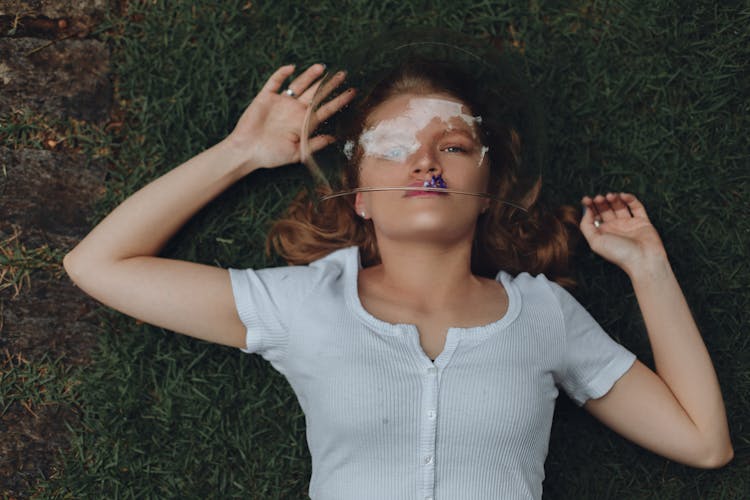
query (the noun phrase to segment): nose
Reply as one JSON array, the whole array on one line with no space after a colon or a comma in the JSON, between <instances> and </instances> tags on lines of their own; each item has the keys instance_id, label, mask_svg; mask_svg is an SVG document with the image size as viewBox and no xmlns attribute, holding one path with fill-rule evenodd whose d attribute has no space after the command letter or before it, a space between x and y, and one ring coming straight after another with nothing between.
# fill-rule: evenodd
<instances>
[{"instance_id":1,"label":"nose","mask_svg":"<svg viewBox=\"0 0 750 500\"><path fill-rule=\"evenodd\" d=\"M435 155L430 152L428 148L423 146L414 155L411 164L412 173L416 175L422 175L427 174L427 178L441 174L443 170Z\"/></svg>"}]
</instances>

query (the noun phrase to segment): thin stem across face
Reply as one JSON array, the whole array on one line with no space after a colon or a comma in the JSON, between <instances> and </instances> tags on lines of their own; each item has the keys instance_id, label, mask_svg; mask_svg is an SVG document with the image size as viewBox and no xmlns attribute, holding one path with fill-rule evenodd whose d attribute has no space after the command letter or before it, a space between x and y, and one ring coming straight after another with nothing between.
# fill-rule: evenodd
<instances>
[{"instance_id":1,"label":"thin stem across face","mask_svg":"<svg viewBox=\"0 0 750 500\"><path fill-rule=\"evenodd\" d=\"M522 206L487 193L471 192L458 190L447 188L425 187L419 186L384 186L382 187L364 187L356 188L351 190L341 191L322 196L319 200L323 201L343 196L351 195L360 192L393 191L401 190L406 191L429 191L488 198L526 212L526 208Z\"/></svg>"}]
</instances>

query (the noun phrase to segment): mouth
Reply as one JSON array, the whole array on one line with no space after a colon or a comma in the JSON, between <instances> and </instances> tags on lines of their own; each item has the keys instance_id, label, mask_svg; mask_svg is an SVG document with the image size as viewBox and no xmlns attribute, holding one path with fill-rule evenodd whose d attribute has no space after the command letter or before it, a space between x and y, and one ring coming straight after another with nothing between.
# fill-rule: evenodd
<instances>
[{"instance_id":1,"label":"mouth","mask_svg":"<svg viewBox=\"0 0 750 500\"><path fill-rule=\"evenodd\" d=\"M444 196L449 193L442 193L433 189L446 189L447 185L441 175L436 176L432 176L430 180L421 183L417 182L412 183L408 187L412 188L416 187L433 188L430 190L407 190L404 195L405 197L424 196Z\"/></svg>"},{"instance_id":2,"label":"mouth","mask_svg":"<svg viewBox=\"0 0 750 500\"><path fill-rule=\"evenodd\" d=\"M404 192L404 197L411 197L434 196L446 196L449 194L437 191L431 191L413 190L409 190Z\"/></svg>"}]
</instances>

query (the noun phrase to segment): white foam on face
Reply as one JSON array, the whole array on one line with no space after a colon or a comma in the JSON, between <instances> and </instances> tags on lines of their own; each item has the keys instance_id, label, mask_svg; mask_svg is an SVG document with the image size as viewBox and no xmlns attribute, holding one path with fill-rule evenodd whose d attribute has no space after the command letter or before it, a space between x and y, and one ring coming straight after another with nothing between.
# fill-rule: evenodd
<instances>
[{"instance_id":1,"label":"white foam on face","mask_svg":"<svg viewBox=\"0 0 750 500\"><path fill-rule=\"evenodd\" d=\"M353 158L355 143L351 140L347 140L344 146L343 151L347 159L350 160Z\"/></svg>"},{"instance_id":2,"label":"white foam on face","mask_svg":"<svg viewBox=\"0 0 750 500\"><path fill-rule=\"evenodd\" d=\"M479 161L477 164L477 168L481 166L486 155L486 154L489 150L490 149L486 146L482 146L481 151L481 153Z\"/></svg>"},{"instance_id":3,"label":"white foam on face","mask_svg":"<svg viewBox=\"0 0 750 500\"><path fill-rule=\"evenodd\" d=\"M359 143L363 150L365 156L376 157L396 162L405 162L408 157L419 150L421 143L417 136L426 126L436 119L447 126L447 131L455 128L451 122L457 118L461 120L467 124L473 139L477 141L476 128L481 122L481 116L471 116L463 111L463 105L457 102L438 98L416 97L410 99L403 114L391 119L383 120L363 132L359 139ZM488 148L482 146L481 158L477 166L481 164ZM345 153L351 154L352 148L348 143L345 147Z\"/></svg>"}]
</instances>

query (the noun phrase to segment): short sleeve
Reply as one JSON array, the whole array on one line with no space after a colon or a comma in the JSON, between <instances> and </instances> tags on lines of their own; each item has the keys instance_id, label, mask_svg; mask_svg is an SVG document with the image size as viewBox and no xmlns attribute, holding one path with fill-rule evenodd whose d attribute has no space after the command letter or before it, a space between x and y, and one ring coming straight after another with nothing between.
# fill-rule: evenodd
<instances>
[{"instance_id":1,"label":"short sleeve","mask_svg":"<svg viewBox=\"0 0 750 500\"><path fill-rule=\"evenodd\" d=\"M291 266L256 270L229 268L231 284L238 315L246 328L246 346L240 350L247 353L257 353L267 360L273 362L282 360L285 356L289 339L288 325L303 302L314 289L321 277L321 270L313 266Z\"/></svg>"},{"instance_id":2,"label":"short sleeve","mask_svg":"<svg viewBox=\"0 0 750 500\"><path fill-rule=\"evenodd\" d=\"M582 405L589 399L594 399L604 396L614 384L632 365L636 358L634 354L611 338L581 304L565 290L554 282L548 282L558 302L564 320L565 336L565 344L561 368L557 374L557 382L563 389L578 405Z\"/></svg>"}]
</instances>

